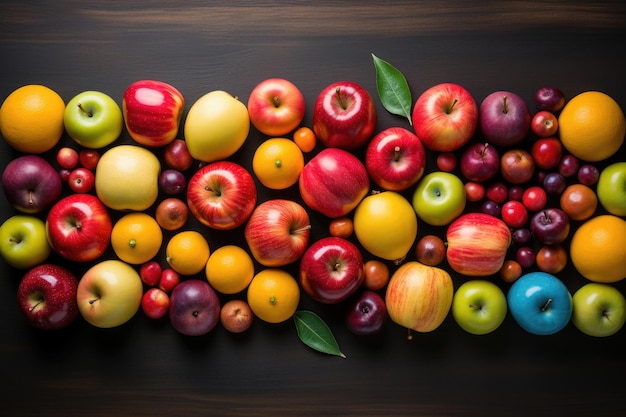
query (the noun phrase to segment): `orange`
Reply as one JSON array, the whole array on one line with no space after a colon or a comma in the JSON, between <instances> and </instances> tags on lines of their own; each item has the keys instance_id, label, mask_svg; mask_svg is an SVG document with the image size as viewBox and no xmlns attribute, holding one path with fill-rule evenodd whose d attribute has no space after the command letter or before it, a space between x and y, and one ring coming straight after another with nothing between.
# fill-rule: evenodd
<instances>
[{"instance_id":1,"label":"orange","mask_svg":"<svg viewBox=\"0 0 626 417\"><path fill-rule=\"evenodd\" d=\"M293 139L296 144L304 153L313 151L316 145L317 141L316 135L312 129L308 127L299 127L293 134Z\"/></svg>"},{"instance_id":2,"label":"orange","mask_svg":"<svg viewBox=\"0 0 626 417\"><path fill-rule=\"evenodd\" d=\"M166 261L173 270L182 275L193 275L199 273L204 270L210 255L210 250L209 245L205 237L197 231L190 230L181 231L172 236L168 242L166 248Z\"/></svg>"},{"instance_id":3,"label":"orange","mask_svg":"<svg viewBox=\"0 0 626 417\"><path fill-rule=\"evenodd\" d=\"M160 250L163 239L162 231L159 225L155 219L146 213L134 212L122 216L114 225L111 234L111 243L114 251L119 259L128 263L137 265L142 264L154 258Z\"/></svg>"},{"instance_id":4,"label":"orange","mask_svg":"<svg viewBox=\"0 0 626 417\"><path fill-rule=\"evenodd\" d=\"M619 217L612 215L601 215L592 218L583 223L575 232L572 237L570 247L570 258L573 264L580 274L591 281L602 283L613 283L626 278L626 221Z\"/></svg>"},{"instance_id":5,"label":"orange","mask_svg":"<svg viewBox=\"0 0 626 417\"><path fill-rule=\"evenodd\" d=\"M571 184L565 189L560 198L560 205L562 210L567 214L570 219L577 221L581 221L589 219L596 211L598 204L598 199L594 190L583 184Z\"/></svg>"},{"instance_id":6,"label":"orange","mask_svg":"<svg viewBox=\"0 0 626 417\"><path fill-rule=\"evenodd\" d=\"M272 138L261 143L254 153L252 163L253 171L260 182L269 189L284 189L293 185L297 182L304 165L304 158L302 152L296 143L286 138Z\"/></svg>"},{"instance_id":7,"label":"orange","mask_svg":"<svg viewBox=\"0 0 626 417\"><path fill-rule=\"evenodd\" d=\"M274 268L270 268L258 272L253 278L248 287L247 296L248 303L254 314L261 320L271 323L278 323L283 322L291 318L296 311L300 300L300 290L297 281L287 272L283 270Z\"/></svg>"},{"instance_id":8,"label":"orange","mask_svg":"<svg viewBox=\"0 0 626 417\"><path fill-rule=\"evenodd\" d=\"M32 84L23 86L12 92L4 101L0 109L0 133L7 143L16 150L25 153L38 154L48 151L58 143L64 132L64 120L65 103L58 93L45 86Z\"/></svg>"},{"instance_id":9,"label":"orange","mask_svg":"<svg viewBox=\"0 0 626 417\"><path fill-rule=\"evenodd\" d=\"M560 140L565 148L573 155L582 160L593 162L601 161L608 158L617 152L623 143L626 133L626 120L623 112L618 103L611 97L604 93L596 91L588 91L579 94L570 100L561 111L558 120Z\"/></svg>"},{"instance_id":10,"label":"orange","mask_svg":"<svg viewBox=\"0 0 626 417\"><path fill-rule=\"evenodd\" d=\"M216 291L225 294L235 294L244 290L249 284L254 276L254 264L250 255L243 248L233 245L227 245L219 248L210 255L205 269L207 280Z\"/></svg>"}]
</instances>

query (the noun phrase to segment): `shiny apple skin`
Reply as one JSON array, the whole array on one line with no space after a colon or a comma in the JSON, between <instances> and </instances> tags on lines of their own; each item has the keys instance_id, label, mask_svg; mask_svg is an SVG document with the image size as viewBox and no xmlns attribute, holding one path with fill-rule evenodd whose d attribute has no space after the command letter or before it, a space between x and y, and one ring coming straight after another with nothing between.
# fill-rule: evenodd
<instances>
[{"instance_id":1,"label":"shiny apple skin","mask_svg":"<svg viewBox=\"0 0 626 417\"><path fill-rule=\"evenodd\" d=\"M170 296L169 315L171 324L175 330L184 335L189 336L200 336L208 333L213 330L219 321L221 305L217 294L213 288L204 280L194 279L189 279L180 282L173 290Z\"/></svg>"},{"instance_id":2,"label":"shiny apple skin","mask_svg":"<svg viewBox=\"0 0 626 417\"><path fill-rule=\"evenodd\" d=\"M295 201L282 199L271 199L260 204L255 208L244 229L244 236L252 254L256 261L267 267L277 267L291 264L300 258L306 250L309 240L311 226L309 216L304 207Z\"/></svg>"},{"instance_id":3,"label":"shiny apple skin","mask_svg":"<svg viewBox=\"0 0 626 417\"><path fill-rule=\"evenodd\" d=\"M466 88L454 83L441 83L426 90L417 98L412 114L412 120L415 131L425 147L433 151L444 152L454 151L465 145L472 137L476 130L478 122L478 107L473 97Z\"/></svg>"},{"instance_id":4,"label":"shiny apple skin","mask_svg":"<svg viewBox=\"0 0 626 417\"><path fill-rule=\"evenodd\" d=\"M180 91L171 85L157 80L139 80L128 86L123 95L122 110L126 127L131 137L139 144L150 147L158 147L167 145L176 138L184 109L184 99Z\"/></svg>"},{"instance_id":5,"label":"shiny apple skin","mask_svg":"<svg viewBox=\"0 0 626 417\"><path fill-rule=\"evenodd\" d=\"M251 123L261 132L266 135L276 137L285 135L296 129L301 123L305 113L306 103L304 96L295 84L283 78L270 78L260 82L255 86L250 94L247 105Z\"/></svg>"},{"instance_id":6,"label":"shiny apple skin","mask_svg":"<svg viewBox=\"0 0 626 417\"><path fill-rule=\"evenodd\" d=\"M496 274L502 266L512 239L509 227L500 219L488 214L478 213L466 213L459 217L449 225L446 236L448 245L446 255L450 267L458 273L469 276L485 276Z\"/></svg>"},{"instance_id":7,"label":"shiny apple skin","mask_svg":"<svg viewBox=\"0 0 626 417\"><path fill-rule=\"evenodd\" d=\"M240 165L229 161L217 161L204 166L194 173L187 186L187 203L190 211L195 218L203 224L209 227L220 230L230 230L242 225L250 216L256 205L257 195L256 185L250 172Z\"/></svg>"},{"instance_id":8,"label":"shiny apple skin","mask_svg":"<svg viewBox=\"0 0 626 417\"><path fill-rule=\"evenodd\" d=\"M72 261L83 262L93 261L103 255L109 245L112 228L112 220L106 208L97 197L90 194L72 194L56 202L48 213L46 221L46 230L49 243L53 250L64 258Z\"/></svg>"},{"instance_id":9,"label":"shiny apple skin","mask_svg":"<svg viewBox=\"0 0 626 417\"><path fill-rule=\"evenodd\" d=\"M342 217L352 211L367 194L370 187L370 180L369 175L363 163L354 155L344 150L336 148L325 148L305 164L299 179L299 190L302 198L307 206L314 210L319 212L330 218Z\"/></svg>"},{"instance_id":10,"label":"shiny apple skin","mask_svg":"<svg viewBox=\"0 0 626 417\"><path fill-rule=\"evenodd\" d=\"M313 129L318 140L327 147L339 148L347 150L354 150L366 144L374 136L377 120L377 112L375 104L369 92L360 85L351 81L339 81L329 85L320 92L314 104L313 111Z\"/></svg>"},{"instance_id":11,"label":"shiny apple skin","mask_svg":"<svg viewBox=\"0 0 626 417\"><path fill-rule=\"evenodd\" d=\"M380 333L385 325L388 316L384 300L377 292L365 290L361 293L355 301L351 304L346 316L346 325L349 331L359 336L368 336Z\"/></svg>"},{"instance_id":12,"label":"shiny apple skin","mask_svg":"<svg viewBox=\"0 0 626 417\"><path fill-rule=\"evenodd\" d=\"M360 250L347 239L336 237L325 237L315 242L305 251L300 262L299 275L300 283L305 292L317 301L327 304L335 304L343 301L349 297L360 287L364 280L364 262Z\"/></svg>"},{"instance_id":13,"label":"shiny apple skin","mask_svg":"<svg viewBox=\"0 0 626 417\"><path fill-rule=\"evenodd\" d=\"M53 264L40 264L28 270L22 278L18 286L17 297L19 307L29 323L35 328L47 330L57 330L68 326L73 323L79 313L76 296L78 284L78 279L73 273L64 267Z\"/></svg>"},{"instance_id":14,"label":"shiny apple skin","mask_svg":"<svg viewBox=\"0 0 626 417\"><path fill-rule=\"evenodd\" d=\"M531 116L528 106L522 97L515 93L508 91L496 91L484 98L479 108L479 127L482 134L486 141L495 146L511 147L523 141L526 137L530 130Z\"/></svg>"},{"instance_id":15,"label":"shiny apple skin","mask_svg":"<svg viewBox=\"0 0 626 417\"><path fill-rule=\"evenodd\" d=\"M424 173L426 164L426 158L424 146L416 135L406 129L398 127L392 127L379 132L369 143L366 151L365 162L366 168L374 182L384 189L392 191L403 191L417 183Z\"/></svg>"},{"instance_id":16,"label":"shiny apple skin","mask_svg":"<svg viewBox=\"0 0 626 417\"><path fill-rule=\"evenodd\" d=\"M14 208L21 212L31 214L42 212L51 206L62 193L62 184L61 177L51 164L41 157L36 155L23 155L14 159L7 164L2 174L1 182L5 197Z\"/></svg>"}]
</instances>

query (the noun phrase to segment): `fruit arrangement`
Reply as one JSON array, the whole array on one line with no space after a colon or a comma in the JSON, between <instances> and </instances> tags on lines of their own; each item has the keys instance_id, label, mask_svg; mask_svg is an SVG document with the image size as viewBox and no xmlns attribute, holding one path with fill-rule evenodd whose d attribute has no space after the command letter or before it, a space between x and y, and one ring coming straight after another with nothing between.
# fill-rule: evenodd
<instances>
[{"instance_id":1,"label":"fruit arrangement","mask_svg":"<svg viewBox=\"0 0 626 417\"><path fill-rule=\"evenodd\" d=\"M376 99L356 81L337 81L323 88L314 101L311 126L303 126L306 99L296 85L281 77L261 81L250 93L246 104L226 91L209 91L188 107L180 90L162 81L140 80L129 85L119 103L103 92L84 91L66 102L48 86L19 86L0 106L0 135L17 154L2 170L3 195L15 211L0 224L0 257L20 278L17 301L28 323L37 328L50 330L70 326L79 316L94 327L120 327L139 313L155 320L168 320L175 331L188 336L204 335L220 325L233 334L248 330L255 319L274 324L293 319L302 341L316 350L343 356L329 328L314 312L299 309L302 296L315 303L343 305L345 327L360 337L372 336L391 323L416 333L435 331L450 314L462 330L478 335L495 332L509 314L523 330L536 335L555 334L571 322L584 336L605 337L619 332L626 321L626 300L615 284L626 277L626 161L613 162L624 142L626 122L619 104L607 94L588 90L568 99L557 87L538 87L531 105L513 91L495 91L479 102L461 85L447 82L427 88L413 101L405 78L397 69L374 55L378 97L386 111L407 118L393 127L378 129ZM266 138L259 144L247 140L253 128ZM250 161L240 161L241 148L255 149ZM579 275L576 281L562 273L569 263ZM327 230L314 229L325 222Z\"/></svg>"}]
</instances>

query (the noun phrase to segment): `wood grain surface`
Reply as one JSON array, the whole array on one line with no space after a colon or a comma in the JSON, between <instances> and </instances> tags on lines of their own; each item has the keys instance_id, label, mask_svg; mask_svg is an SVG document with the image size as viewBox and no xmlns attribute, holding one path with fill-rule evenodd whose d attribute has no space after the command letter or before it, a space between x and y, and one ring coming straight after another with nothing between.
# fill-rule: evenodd
<instances>
[{"instance_id":1,"label":"wood grain surface","mask_svg":"<svg viewBox=\"0 0 626 417\"><path fill-rule=\"evenodd\" d=\"M379 336L364 339L350 334L342 323L346 305L323 306L303 296L301 308L315 310L331 327L347 359L331 357L310 350L298 340L292 321L272 326L257 321L248 333L233 336L220 327L202 338L178 336L166 320L150 320L140 312L128 324L109 330L96 329L80 319L67 330L40 332L28 327L17 307L15 292L22 272L0 264L0 416L325 416L482 416L524 415L621 416L626 406L626 330L604 340L584 336L571 325L556 335L541 337L524 333L509 316L496 333L477 338L463 332L449 316L439 330L407 340L405 330L390 322ZM186 111L197 98L211 90L225 90L245 101L252 88L263 79L275 76L288 78L301 88L308 106L303 124L311 125L311 106L322 87L342 79L357 81L377 97L372 53L394 64L406 75L414 97L430 86L449 80L465 86L478 101L494 90L514 90L531 103L535 90L544 85L557 85L569 97L586 90L606 91L626 108L625 56L622 39L626 33L626 5L620 1L586 2L550 1L357 1L158 1L58 1L0 2L0 100L25 83L46 84L67 100L83 90L101 90L120 101L124 90L132 81L154 78L173 84L185 95ZM246 146L232 158L249 167L254 147L264 136L253 130ZM378 130L395 125L408 127L406 121L385 112L376 97L379 110ZM213 248L227 241L242 243L241 236L204 230ZM573 291L585 282L570 265L560 276ZM328 220L313 214L313 239L326 235ZM0 144L0 167L18 155L3 140ZM260 192L261 199L278 196L298 198L294 188L281 193ZM2 221L15 213L3 197L0 201ZM78 274L85 271L88 265L70 265ZM421 225L420 233L443 231ZM624 147L614 159L626 160ZM126 131L118 141L131 142ZM626 293L624 282L615 285ZM464 279L454 276L456 286Z\"/></svg>"}]
</instances>

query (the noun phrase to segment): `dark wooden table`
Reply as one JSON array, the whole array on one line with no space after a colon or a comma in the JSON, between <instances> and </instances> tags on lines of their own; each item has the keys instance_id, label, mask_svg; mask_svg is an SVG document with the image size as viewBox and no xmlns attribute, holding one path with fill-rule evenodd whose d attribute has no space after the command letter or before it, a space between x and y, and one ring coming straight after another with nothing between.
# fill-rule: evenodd
<instances>
[{"instance_id":1,"label":"dark wooden table","mask_svg":"<svg viewBox=\"0 0 626 417\"><path fill-rule=\"evenodd\" d=\"M299 342L292 321L277 326L256 322L247 334L233 336L220 327L205 337L191 338L177 335L166 320L151 321L140 312L127 324L107 331L91 327L81 319L65 331L43 332L30 329L18 310L15 293L21 274L0 262L0 416L115 416L260 415L443 416L506 415L621 415L626 406L626 330L604 340L586 337L571 325L555 336L538 337L526 333L509 317L496 333L478 338L462 331L450 317L435 331L407 341L405 330L391 322L380 336L367 339L351 335L342 323L345 305L325 307L304 297L300 307L315 310L331 326L347 359L317 354ZM356 80L375 95L375 76L371 52L391 62L407 76L414 98L431 85L450 80L467 87L478 101L494 90L506 89L518 92L531 103L535 90L543 85L557 85L569 97L589 89L606 91L626 108L625 55L621 39L626 35L626 7L623 2L549 2L373 1L347 2L324 0L313 2L258 1L254 2L199 1L103 2L77 1L0 2L0 99L23 84L42 83L56 90L66 101L83 90L100 90L120 100L126 86L139 79L152 78L172 83L184 94L188 107L204 93L221 88L245 100L252 88L263 79L275 76L288 78L301 88L309 103L304 123L310 125L312 103L323 86L342 79ZM247 146L235 158L250 167L250 155L263 136L253 130ZM379 102L379 129L407 122L384 111ZM584 282L570 266L561 276L572 290ZM314 239L326 234L327 220L314 215ZM2 141L0 148L1 167L17 154ZM0 199L2 221L14 213L4 199ZM221 235L206 231L211 244L219 247ZM119 142L131 140L125 131Z\"/></svg>"}]
</instances>

